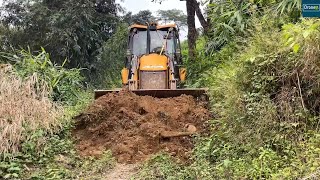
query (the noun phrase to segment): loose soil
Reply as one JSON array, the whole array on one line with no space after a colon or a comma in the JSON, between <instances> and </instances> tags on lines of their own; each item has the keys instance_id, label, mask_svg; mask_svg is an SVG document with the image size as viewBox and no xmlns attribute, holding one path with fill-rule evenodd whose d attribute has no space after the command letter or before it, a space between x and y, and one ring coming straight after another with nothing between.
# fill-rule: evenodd
<instances>
[{"instance_id":1,"label":"loose soil","mask_svg":"<svg viewBox=\"0 0 320 180\"><path fill-rule=\"evenodd\" d=\"M170 132L186 132L188 125L194 125L197 129L196 134L205 133L208 126L207 120L210 118L210 113L205 107L204 102L197 101L191 96L183 95L179 97L169 98L156 98L148 96L138 96L133 93L123 91L119 93L111 93L101 97L89 106L87 110L75 118L76 122L76 126L73 134L76 140L76 146L81 156L97 156L101 155L103 151L110 149L119 163L134 163L142 161L146 159L151 155L161 151L166 152L182 160L187 160L194 145L193 138L189 136L176 137L167 139L161 138L160 133L165 131Z\"/></svg>"}]
</instances>

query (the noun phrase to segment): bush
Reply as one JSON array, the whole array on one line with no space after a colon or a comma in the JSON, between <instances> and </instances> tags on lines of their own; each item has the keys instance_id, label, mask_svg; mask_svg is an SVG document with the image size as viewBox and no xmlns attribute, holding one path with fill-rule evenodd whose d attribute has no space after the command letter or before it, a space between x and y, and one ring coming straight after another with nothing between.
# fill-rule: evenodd
<instances>
[{"instance_id":1,"label":"bush","mask_svg":"<svg viewBox=\"0 0 320 180\"><path fill-rule=\"evenodd\" d=\"M281 31L275 32L275 24L270 21L260 21L253 36L244 47L239 45L238 49L244 49L237 54L229 53L231 59L210 70L202 77L202 81L211 83L210 90L213 99L212 106L217 118L213 121L214 135L199 147L200 154L207 154L203 158L209 161L214 168L215 178L227 177L233 179L243 178L247 179L294 178L317 174L315 166L320 162L314 158L319 156L319 144L314 144L314 138L318 136L319 109L317 100L319 96L319 62L319 32L320 28L318 20L305 20L300 23L284 25ZM224 52L226 46L219 52Z\"/></svg>"},{"instance_id":2,"label":"bush","mask_svg":"<svg viewBox=\"0 0 320 180\"><path fill-rule=\"evenodd\" d=\"M13 64L15 72L21 77L26 78L31 76L36 75L38 79L37 79L36 83L43 84L47 84L48 91L50 96L54 101L59 101L71 105L75 105L78 99L78 95L81 91L82 87L82 82L84 78L80 74L80 69L67 69L63 68L67 61L66 59L61 66L59 65L53 64L48 53L43 49L36 55L33 55L32 52L24 50L18 51L13 54L2 53L2 58L7 62Z\"/></svg>"},{"instance_id":3,"label":"bush","mask_svg":"<svg viewBox=\"0 0 320 180\"><path fill-rule=\"evenodd\" d=\"M294 24L286 24L278 32L278 23L264 18L255 22L256 28L253 36L243 43L236 39L209 57L200 53L198 63L186 62L190 72L191 82L194 86L209 85L211 98L212 110L216 116L212 123L212 133L211 137L199 140L194 152L191 165L181 166L170 161L157 158L143 172L149 172L159 178L184 179L275 179L319 178L319 169L320 145L317 140L319 136L319 106L318 99L320 90L319 83L320 66L318 62L320 49L319 48L320 20L304 20L300 23ZM200 40L200 49L205 48ZM201 57L207 61L202 63Z\"/></svg>"},{"instance_id":4,"label":"bush","mask_svg":"<svg viewBox=\"0 0 320 180\"><path fill-rule=\"evenodd\" d=\"M29 174L30 168L36 171L52 164L54 165L45 171L45 176L49 178L65 178L70 174L66 167L56 168L61 166L55 162L56 155L64 155L75 159L75 152L71 138L72 118L76 114L91 100L92 94L82 90L81 81L80 70L76 69L67 70L60 66L52 64L48 55L43 49L38 55L34 55L27 51L17 51L13 54L1 53L2 61L9 62L14 65L0 65L0 139L1 143L0 150L0 178L10 179L15 178L23 178L27 179L36 174Z\"/></svg>"},{"instance_id":5,"label":"bush","mask_svg":"<svg viewBox=\"0 0 320 180\"><path fill-rule=\"evenodd\" d=\"M100 51L101 51L97 58L97 68L99 76L95 78L95 82L92 82L96 87L101 88L120 88L122 84L121 81L121 70L125 65L127 45L128 28L128 24L124 23L118 25L118 27L116 31L108 41L104 43Z\"/></svg>"},{"instance_id":6,"label":"bush","mask_svg":"<svg viewBox=\"0 0 320 180\"><path fill-rule=\"evenodd\" d=\"M11 65L3 65L0 69L0 119L1 124L0 129L1 129L0 138L1 143L0 150L0 154L11 153L16 153L18 150L22 141L26 140L26 133L30 131L34 131L38 129L43 129L51 134L53 132L61 125L58 119L62 114L62 109L59 105L54 103L48 98L50 93L49 92L47 84L38 81L38 76L35 74L23 80L14 73ZM38 144L41 143L39 140Z\"/></svg>"}]
</instances>

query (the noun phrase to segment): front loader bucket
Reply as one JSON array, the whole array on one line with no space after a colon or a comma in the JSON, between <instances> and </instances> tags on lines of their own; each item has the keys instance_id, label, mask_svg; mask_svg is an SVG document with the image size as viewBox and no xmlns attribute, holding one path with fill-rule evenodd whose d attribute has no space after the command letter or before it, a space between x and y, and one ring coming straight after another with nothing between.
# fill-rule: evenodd
<instances>
[{"instance_id":1,"label":"front loader bucket","mask_svg":"<svg viewBox=\"0 0 320 180\"><path fill-rule=\"evenodd\" d=\"M208 89L206 88L196 88L192 89L178 89L174 90L168 89L148 89L134 90L130 91L140 96L150 96L160 98L165 98L176 97L180 96L184 94L193 96L195 98L200 98L207 101L208 99L208 94L207 96ZM95 99L96 99L106 94L114 92L119 92L122 90L120 89L116 89L114 90L95 90Z\"/></svg>"}]
</instances>

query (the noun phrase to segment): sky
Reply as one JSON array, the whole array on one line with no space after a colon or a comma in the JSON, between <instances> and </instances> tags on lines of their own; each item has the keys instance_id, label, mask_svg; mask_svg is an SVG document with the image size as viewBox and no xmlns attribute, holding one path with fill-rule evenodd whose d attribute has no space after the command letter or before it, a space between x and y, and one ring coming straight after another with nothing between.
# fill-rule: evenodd
<instances>
[{"instance_id":1,"label":"sky","mask_svg":"<svg viewBox=\"0 0 320 180\"><path fill-rule=\"evenodd\" d=\"M151 0L124 0L124 2L121 2L121 0L117 0L125 9L128 13L130 10L133 14L137 13L142 10L149 10L154 13L155 16L158 10L162 10L177 9L182 10L186 15L186 3L185 1L175 0L167 0L162 2L161 4L157 3L151 2ZM180 33L182 39L185 39L187 35L187 32L181 30ZM201 26L196 16L196 27L200 27Z\"/></svg>"},{"instance_id":2,"label":"sky","mask_svg":"<svg viewBox=\"0 0 320 180\"><path fill-rule=\"evenodd\" d=\"M151 2L151 0L123 0L123 2L120 1L122 0L115 0L118 2L124 7L126 11L130 11L134 14L137 13L142 10L149 10L154 13L155 16L158 10L162 10L177 9L182 10L186 15L186 3L185 1L175 0L166 0L161 3L162 4L158 3ZM196 16L196 26L199 27L200 27L200 23Z\"/></svg>"},{"instance_id":3,"label":"sky","mask_svg":"<svg viewBox=\"0 0 320 180\"><path fill-rule=\"evenodd\" d=\"M151 2L151 0L124 0L124 2L120 2L120 0L117 1L124 6L122 7L125 7L127 11L132 11L130 12L136 13L142 10L150 10L151 12L155 12L158 10L166 10L175 8L183 11L186 13L185 1L175 0L167 0L161 3L162 4Z\"/></svg>"}]
</instances>

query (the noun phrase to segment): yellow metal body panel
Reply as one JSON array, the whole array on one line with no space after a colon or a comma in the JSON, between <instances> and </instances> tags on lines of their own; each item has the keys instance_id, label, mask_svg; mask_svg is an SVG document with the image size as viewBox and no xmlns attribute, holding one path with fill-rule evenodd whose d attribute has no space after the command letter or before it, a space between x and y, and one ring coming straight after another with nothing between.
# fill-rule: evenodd
<instances>
[{"instance_id":1,"label":"yellow metal body panel","mask_svg":"<svg viewBox=\"0 0 320 180\"><path fill-rule=\"evenodd\" d=\"M180 80L183 82L184 82L186 78L186 72L187 74L186 69L187 68L180 68L179 71Z\"/></svg>"},{"instance_id":2,"label":"yellow metal body panel","mask_svg":"<svg viewBox=\"0 0 320 180\"><path fill-rule=\"evenodd\" d=\"M167 70L168 68L168 57L164 56L166 55L152 54L148 54L150 55L145 55L140 58L140 70L145 71L160 71Z\"/></svg>"},{"instance_id":3,"label":"yellow metal body panel","mask_svg":"<svg viewBox=\"0 0 320 180\"><path fill-rule=\"evenodd\" d=\"M138 81L138 73L137 69L134 73L133 78L134 81Z\"/></svg>"},{"instance_id":4,"label":"yellow metal body panel","mask_svg":"<svg viewBox=\"0 0 320 180\"><path fill-rule=\"evenodd\" d=\"M177 27L176 24L169 24L165 25L159 25L158 24L157 29L170 28L176 28Z\"/></svg>"},{"instance_id":5,"label":"yellow metal body panel","mask_svg":"<svg viewBox=\"0 0 320 180\"><path fill-rule=\"evenodd\" d=\"M143 29L147 29L147 26L144 25L134 24L130 26L130 29L134 28Z\"/></svg>"},{"instance_id":6,"label":"yellow metal body panel","mask_svg":"<svg viewBox=\"0 0 320 180\"><path fill-rule=\"evenodd\" d=\"M128 84L128 81L129 69L125 68L123 68L121 72L122 79L122 83L124 84Z\"/></svg>"}]
</instances>

